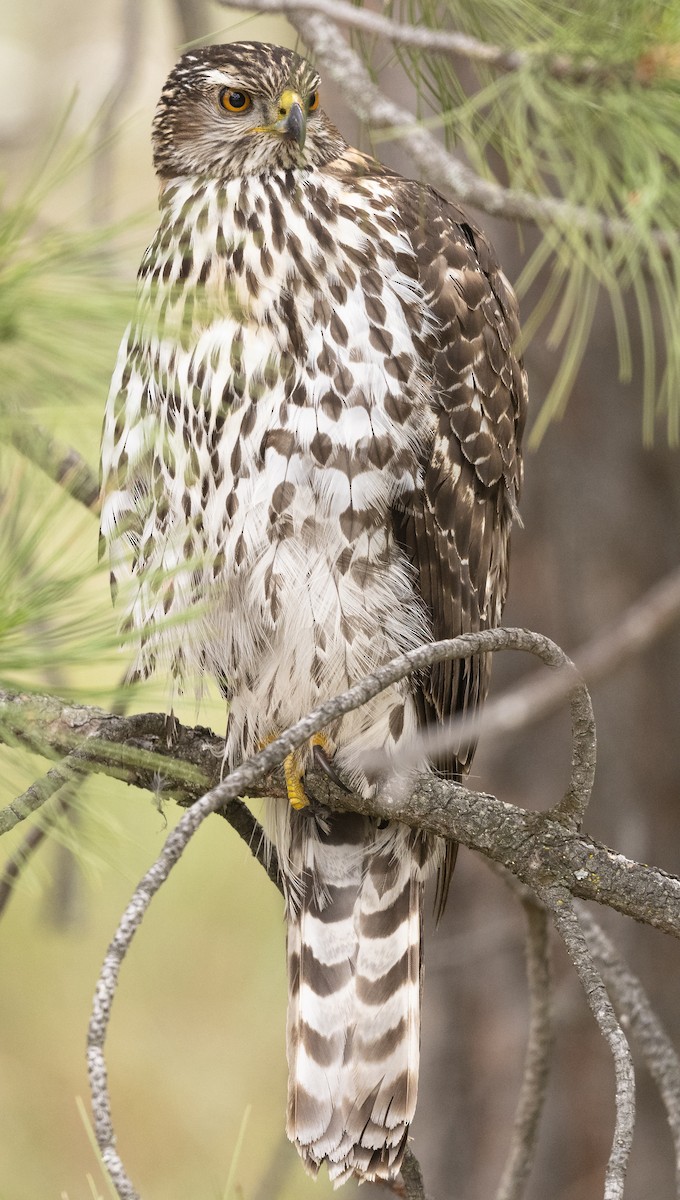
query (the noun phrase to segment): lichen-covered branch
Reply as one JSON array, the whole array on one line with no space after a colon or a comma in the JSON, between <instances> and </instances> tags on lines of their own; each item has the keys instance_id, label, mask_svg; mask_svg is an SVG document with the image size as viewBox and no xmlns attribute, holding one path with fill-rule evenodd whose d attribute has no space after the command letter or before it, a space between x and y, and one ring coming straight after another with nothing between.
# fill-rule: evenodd
<instances>
[{"instance_id":1,"label":"lichen-covered branch","mask_svg":"<svg viewBox=\"0 0 680 1200\"><path fill-rule=\"evenodd\" d=\"M423 773L405 793L401 787L369 801L343 793L324 774L314 778L313 788L320 802L336 808L350 808L407 823L460 842L502 864L534 891L546 886L561 886L577 897L600 902L675 936L680 936L680 879L652 866L635 862L603 846L548 813L526 811L488 794L473 792L450 781ZM22 742L36 752L62 756L77 750L80 765L117 777L155 793L161 778L165 794L186 806L202 795L219 777L221 740L202 727L191 730L178 725L176 742L168 748L164 714L116 715L83 706L69 705L53 697L26 696L0 691L0 737ZM273 744L285 746L285 754L332 720L358 706L396 680L442 657L509 644L510 637L527 631L489 630L475 636L423 647L390 663L339 697L327 702ZM230 793L215 801L215 811L228 804L223 814L249 842L258 835L253 817ZM250 790L262 795L284 794L279 774L270 775L278 763L269 758L267 770L250 783Z\"/></svg>"},{"instance_id":2,"label":"lichen-covered branch","mask_svg":"<svg viewBox=\"0 0 680 1200\"><path fill-rule=\"evenodd\" d=\"M89 1030L88 1057L96 1135L102 1156L121 1200L133 1200L137 1195L116 1150L103 1050L122 963L149 905L204 819L218 810L236 827L276 880L277 868L263 853L260 827L238 797L245 795L285 795L279 771L284 758L316 732L410 674L439 661L510 648L531 649L552 666L569 662L549 639L521 630L495 629L421 647L380 668L340 696L327 701L222 781L218 781L221 741L207 729L177 727L170 746L164 714L123 715L65 703L56 698L0 692L0 739L22 744L45 755L71 756L79 770L98 770L157 793L160 781L166 794L190 807L167 838L161 854L137 887L108 950L97 985ZM680 937L680 880L654 868L627 860L579 833L571 811L529 812L425 772L404 787L402 779L371 800L348 794L323 775L314 776L313 787L318 802L332 808L349 809L405 823L470 846L506 868L550 907L585 987L593 1010L614 1054L617 1074L617 1132L608 1170L606 1200L617 1200L625 1173L634 1109L625 1043L573 910L572 896L594 899ZM505 1177L505 1197L515 1197L529 1168L547 1066L547 992L545 933L536 912L532 914L530 974L534 1014L523 1097L519 1108L517 1149ZM587 800L594 761L594 732L586 690L572 678L571 692L580 696L572 733L582 748L574 757L584 781L583 800ZM403 1180L408 1196L424 1196L418 1163L408 1159Z\"/></svg>"},{"instance_id":3,"label":"lichen-covered branch","mask_svg":"<svg viewBox=\"0 0 680 1200\"><path fill-rule=\"evenodd\" d=\"M680 1197L680 1059L659 1019L653 1010L641 983L623 960L611 941L587 911L580 907L579 917L591 950L615 1007L629 1032L632 1042L638 1047L657 1086L665 1109L673 1140L675 1156L676 1192Z\"/></svg>"}]
</instances>

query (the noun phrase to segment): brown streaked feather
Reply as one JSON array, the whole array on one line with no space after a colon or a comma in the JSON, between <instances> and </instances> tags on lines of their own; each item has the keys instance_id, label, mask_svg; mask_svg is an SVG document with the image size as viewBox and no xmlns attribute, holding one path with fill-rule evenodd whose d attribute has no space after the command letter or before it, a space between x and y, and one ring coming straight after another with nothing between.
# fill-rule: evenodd
<instances>
[{"instance_id":1,"label":"brown streaked feather","mask_svg":"<svg viewBox=\"0 0 680 1200\"><path fill-rule=\"evenodd\" d=\"M435 443L422 449L423 488L418 490L405 511L393 511L395 534L416 571L421 594L430 613L435 641L494 626L499 622L507 590L509 534L522 480L521 441L527 398L525 373L514 348L519 332L518 305L484 236L467 221L462 213L429 188L395 178L394 191L419 264L419 278L436 325L426 368L430 374L431 400L439 419ZM473 714L486 695L491 667L486 655L436 665L413 682L421 725L440 724L463 712ZM436 758L436 768L457 779L468 770L476 747L469 741ZM449 854L439 886L437 909L443 908L454 854Z\"/></svg>"}]
</instances>

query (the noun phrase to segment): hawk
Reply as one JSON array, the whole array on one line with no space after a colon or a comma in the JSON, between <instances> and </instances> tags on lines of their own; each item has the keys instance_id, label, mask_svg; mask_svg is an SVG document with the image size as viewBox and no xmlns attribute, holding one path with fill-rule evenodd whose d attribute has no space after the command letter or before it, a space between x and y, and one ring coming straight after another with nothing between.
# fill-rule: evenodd
<instances>
[{"instance_id":1,"label":"hawk","mask_svg":"<svg viewBox=\"0 0 680 1200\"><path fill-rule=\"evenodd\" d=\"M157 669L178 683L214 676L228 701L225 763L230 769L322 702L405 650L499 623L507 587L509 534L520 486L527 381L514 349L518 335L517 302L486 239L459 209L423 183L408 180L347 144L320 106L319 75L309 62L281 46L244 42L193 50L179 59L162 92L153 127L154 164L160 181L160 224L140 267L136 314L121 343L104 424L102 538L110 553L112 587L125 586L125 629L137 648L133 672L142 677ZM392 755L421 728L478 707L488 688L488 663L481 656L437 666L392 688L337 722L285 763L289 801L272 801L267 830L278 851L287 901L289 984L287 1043L289 1066L288 1133L311 1174L325 1162L333 1181L391 1179L399 1171L416 1102L419 1048L423 884L438 867L444 894L453 848L395 822L322 811L305 793L304 774L313 756L355 791L371 797L381 780L366 764L368 751ZM432 766L458 779L469 767L474 747L458 746Z\"/></svg>"}]
</instances>

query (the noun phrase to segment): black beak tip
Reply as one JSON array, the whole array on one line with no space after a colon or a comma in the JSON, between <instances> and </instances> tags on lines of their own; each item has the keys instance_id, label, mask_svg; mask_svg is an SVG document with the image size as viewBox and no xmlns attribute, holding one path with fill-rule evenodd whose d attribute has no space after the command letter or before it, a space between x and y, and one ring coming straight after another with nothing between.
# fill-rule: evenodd
<instances>
[{"instance_id":1,"label":"black beak tip","mask_svg":"<svg viewBox=\"0 0 680 1200\"><path fill-rule=\"evenodd\" d=\"M301 150L304 146L306 131L306 122L305 115L300 105L295 102L289 110L286 121L286 135L297 143Z\"/></svg>"}]
</instances>

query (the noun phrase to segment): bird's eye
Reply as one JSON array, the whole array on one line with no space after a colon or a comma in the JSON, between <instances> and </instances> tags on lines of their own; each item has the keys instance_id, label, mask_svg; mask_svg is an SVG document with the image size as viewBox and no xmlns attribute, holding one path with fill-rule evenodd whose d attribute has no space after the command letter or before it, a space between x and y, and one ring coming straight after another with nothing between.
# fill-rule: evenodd
<instances>
[{"instance_id":1,"label":"bird's eye","mask_svg":"<svg viewBox=\"0 0 680 1200\"><path fill-rule=\"evenodd\" d=\"M220 102L224 109L230 112L243 112L250 108L252 102L250 96L246 93L238 91L231 91L224 88L220 94Z\"/></svg>"},{"instance_id":2,"label":"bird's eye","mask_svg":"<svg viewBox=\"0 0 680 1200\"><path fill-rule=\"evenodd\" d=\"M308 108L308 112L311 112L317 109L319 104L319 95L318 91L314 91L309 97L307 106Z\"/></svg>"}]
</instances>

